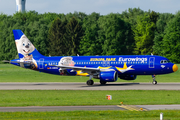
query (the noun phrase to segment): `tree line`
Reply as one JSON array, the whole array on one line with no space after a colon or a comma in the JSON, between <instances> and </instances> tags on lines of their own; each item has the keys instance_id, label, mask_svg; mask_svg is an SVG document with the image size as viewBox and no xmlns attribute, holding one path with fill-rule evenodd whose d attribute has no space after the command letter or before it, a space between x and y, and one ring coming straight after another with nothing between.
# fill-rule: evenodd
<instances>
[{"instance_id":1,"label":"tree line","mask_svg":"<svg viewBox=\"0 0 180 120\"><path fill-rule=\"evenodd\" d=\"M12 31L14 29L21 29L24 33L34 45L40 53L46 56L76 56L77 54L82 55L148 55L152 54L166 57L172 61L176 63L180 63L180 11L175 14L167 13L158 13L154 11L144 11L139 8L131 8L121 13L111 13L107 15L102 15L94 12L88 15L81 12L77 12L65 14L49 13L39 14L35 11L31 11L23 13L16 13L12 15L0 14L0 60L10 60L18 57L16 47L14 41L14 37Z\"/></svg>"}]
</instances>

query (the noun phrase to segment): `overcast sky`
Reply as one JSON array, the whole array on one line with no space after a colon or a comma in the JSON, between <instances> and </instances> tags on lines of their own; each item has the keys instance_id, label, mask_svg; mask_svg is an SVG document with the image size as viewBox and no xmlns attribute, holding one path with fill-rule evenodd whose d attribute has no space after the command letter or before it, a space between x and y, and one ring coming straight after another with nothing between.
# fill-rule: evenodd
<instances>
[{"instance_id":1,"label":"overcast sky","mask_svg":"<svg viewBox=\"0 0 180 120\"><path fill-rule=\"evenodd\" d=\"M180 0L26 0L26 11L34 10L39 13L51 12L58 13L62 13L66 14L71 12L74 13L74 11L81 12L83 12L87 14L91 14L92 12L96 12L102 14L100 15L105 15L111 13L122 13L122 11L128 10L128 8L139 8L145 11L152 10L156 12L165 13L172 13L174 14L180 10ZM0 13L8 14L9 15L13 15L16 11L16 0L0 0Z\"/></svg>"}]
</instances>

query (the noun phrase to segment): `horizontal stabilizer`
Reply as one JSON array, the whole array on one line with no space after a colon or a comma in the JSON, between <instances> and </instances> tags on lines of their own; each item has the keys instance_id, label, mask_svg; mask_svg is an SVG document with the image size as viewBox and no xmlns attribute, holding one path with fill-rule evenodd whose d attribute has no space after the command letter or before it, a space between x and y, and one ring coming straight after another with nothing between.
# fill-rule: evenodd
<instances>
[{"instance_id":1,"label":"horizontal stabilizer","mask_svg":"<svg viewBox=\"0 0 180 120\"><path fill-rule=\"evenodd\" d=\"M27 62L14 61L10 61L4 60L1 62L8 63L19 63L26 64L30 64L33 63L29 61Z\"/></svg>"}]
</instances>

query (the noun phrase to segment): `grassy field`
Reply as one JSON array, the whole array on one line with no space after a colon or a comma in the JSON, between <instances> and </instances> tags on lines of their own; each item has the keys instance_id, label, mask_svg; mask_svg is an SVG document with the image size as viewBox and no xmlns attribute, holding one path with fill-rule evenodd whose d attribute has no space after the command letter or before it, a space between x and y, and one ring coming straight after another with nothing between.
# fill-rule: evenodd
<instances>
[{"instance_id":1,"label":"grassy field","mask_svg":"<svg viewBox=\"0 0 180 120\"><path fill-rule=\"evenodd\" d=\"M76 76L61 76L49 74L43 73L39 73L41 72L26 69L18 67L13 65L7 64L0 64L0 82L85 82L89 79L88 77ZM169 74L163 75L158 75L156 76L156 80L159 82L180 82L180 71L177 71L177 72ZM152 82L152 77L149 75L145 76L137 76L137 79L133 81L129 81L118 79L117 83L118 82ZM96 82L99 82L99 80L97 79L92 79ZM178 64L179 69L180 68L180 64Z\"/></svg>"},{"instance_id":2,"label":"grassy field","mask_svg":"<svg viewBox=\"0 0 180 120\"><path fill-rule=\"evenodd\" d=\"M126 105L141 105L168 104L180 104L180 91L176 91L172 90L173 91L157 90L149 90L151 91L145 90L127 90L117 91L119 90L113 91L93 91L87 90L89 91L83 90L1 90L0 93L0 106L52 106L67 106L88 105L117 105L121 103L119 102L122 102ZM106 97L107 94L112 95L112 100L107 100Z\"/></svg>"},{"instance_id":3,"label":"grassy field","mask_svg":"<svg viewBox=\"0 0 180 120\"><path fill-rule=\"evenodd\" d=\"M40 120L51 119L69 120L159 120L160 118L160 113L162 112L164 116L164 119L162 120L179 120L180 118L180 110L156 110L154 111L145 111L147 112L141 111L101 111L81 111L55 112L4 112L0 112L0 119L5 119L12 120L10 119L27 120Z\"/></svg>"},{"instance_id":4,"label":"grassy field","mask_svg":"<svg viewBox=\"0 0 180 120\"><path fill-rule=\"evenodd\" d=\"M126 105L132 105L155 104L180 104L180 91L152 90L148 91L144 90L108 91L86 91L62 90L0 90L0 106L60 106L83 105L118 105L121 101ZM164 119L168 120L180 120L180 110L163 110L155 111L75 111L39 112L0 112L0 119L35 119L58 119L65 120L69 119L74 120L98 120L100 119L107 120L111 119L116 120L155 120L159 119L159 115L162 111L164 114ZM89 79L87 77L75 76L60 76L43 73L26 69L7 64L0 64L0 82L85 82ZM157 76L156 78L158 82L180 82L180 72L178 71L171 74ZM130 81L118 80L118 82L152 82L151 76L138 76L135 81ZM112 95L112 100L107 100L105 96L108 94ZM94 81L99 83L99 79ZM180 65L177 66L180 68Z\"/></svg>"}]
</instances>

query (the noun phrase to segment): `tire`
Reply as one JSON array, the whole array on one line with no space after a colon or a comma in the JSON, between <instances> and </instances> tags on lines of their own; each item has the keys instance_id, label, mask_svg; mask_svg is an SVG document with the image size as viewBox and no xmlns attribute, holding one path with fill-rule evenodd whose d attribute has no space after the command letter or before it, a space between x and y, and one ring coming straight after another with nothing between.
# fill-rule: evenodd
<instances>
[{"instance_id":1,"label":"tire","mask_svg":"<svg viewBox=\"0 0 180 120\"><path fill-rule=\"evenodd\" d=\"M157 81L153 81L152 84L155 85L157 84Z\"/></svg>"},{"instance_id":2,"label":"tire","mask_svg":"<svg viewBox=\"0 0 180 120\"><path fill-rule=\"evenodd\" d=\"M104 81L100 81L101 86L102 85L105 85L107 83Z\"/></svg>"},{"instance_id":3,"label":"tire","mask_svg":"<svg viewBox=\"0 0 180 120\"><path fill-rule=\"evenodd\" d=\"M93 85L94 83L94 81L93 80L89 80L85 83L88 85Z\"/></svg>"}]
</instances>

